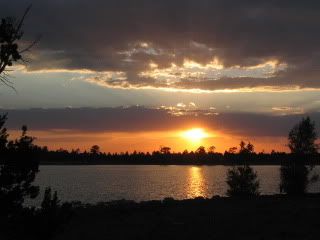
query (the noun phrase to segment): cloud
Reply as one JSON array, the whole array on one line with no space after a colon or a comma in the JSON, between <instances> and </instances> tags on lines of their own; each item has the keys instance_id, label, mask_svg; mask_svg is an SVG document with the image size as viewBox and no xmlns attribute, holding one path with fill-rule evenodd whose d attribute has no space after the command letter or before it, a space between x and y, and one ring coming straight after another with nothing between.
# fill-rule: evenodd
<instances>
[{"instance_id":1,"label":"cloud","mask_svg":"<svg viewBox=\"0 0 320 240\"><path fill-rule=\"evenodd\" d=\"M33 8L25 23L26 40L30 40L39 34L44 35L40 43L32 51L28 71L48 69L87 70L95 72L96 76L87 78L90 82L109 87L132 88L169 88L185 90L196 89L211 91L228 89L277 90L319 89L320 34L319 30L320 20L320 2L311 0L306 2L295 0L272 1L190 0L164 0L160 1L144 0L133 1L129 0L86 0L54 1L45 0L41 1L33 1ZM0 2L0 16L10 15L20 16L29 1L21 0L13 0ZM119 78L106 78L103 73L122 73Z\"/></svg>"},{"instance_id":2,"label":"cloud","mask_svg":"<svg viewBox=\"0 0 320 240\"><path fill-rule=\"evenodd\" d=\"M8 112L8 118L7 127L10 129L18 129L24 124L28 125L30 130L49 131L70 131L93 132L130 132L163 131L179 130L198 126L227 134L243 136L286 136L294 124L301 120L304 114L296 113L292 114L288 111L286 115L273 114L273 115L246 113L217 113L215 109L199 110L201 109L189 109L173 107L150 108L140 107L121 107L117 108L76 108L54 109L5 110L1 110L0 113ZM311 118L319 123L320 121L320 113L310 113ZM280 110L287 110L287 108L281 108Z\"/></svg>"},{"instance_id":3,"label":"cloud","mask_svg":"<svg viewBox=\"0 0 320 240\"><path fill-rule=\"evenodd\" d=\"M275 113L283 115L292 114L303 114L304 112L304 110L300 107L272 107L272 109Z\"/></svg>"}]
</instances>

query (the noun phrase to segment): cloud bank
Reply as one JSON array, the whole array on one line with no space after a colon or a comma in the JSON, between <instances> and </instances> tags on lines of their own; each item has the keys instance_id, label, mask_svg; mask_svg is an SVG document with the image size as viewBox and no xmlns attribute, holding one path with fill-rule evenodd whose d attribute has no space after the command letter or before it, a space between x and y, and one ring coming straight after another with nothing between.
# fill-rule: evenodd
<instances>
[{"instance_id":1,"label":"cloud bank","mask_svg":"<svg viewBox=\"0 0 320 240\"><path fill-rule=\"evenodd\" d=\"M266 90L275 91L319 89L320 63L320 1L304 1L292 0L272 1L268 0L246 1L216 0L139 0L135 1L129 0L76 0L64 1L34 0L32 10L25 24L26 37L30 39L39 34L43 36L37 48L33 50L29 57L28 71L61 69L65 71L72 70L89 70L93 74L82 79L102 86L120 88L155 88L189 90L195 89L207 91L230 90ZM20 0L0 2L0 16L8 15L19 16L30 1Z\"/></svg>"},{"instance_id":2,"label":"cloud bank","mask_svg":"<svg viewBox=\"0 0 320 240\"><path fill-rule=\"evenodd\" d=\"M7 127L10 129L19 129L24 124L28 125L30 130L49 131L69 131L92 132L132 132L173 131L196 127L201 127L227 134L256 137L286 137L290 129L305 115L295 109L293 114L287 114L289 110L285 107L275 107L275 114L270 115L249 113L216 113L215 109L199 110L190 105L189 110L184 110L184 107L178 108L161 108L129 107L125 108L121 107L117 108L87 108L45 109L13 110L7 110L1 109L0 114L8 112L8 118ZM320 113L309 113L312 119L319 123L320 121ZM281 110L284 114L277 114Z\"/></svg>"}]
</instances>

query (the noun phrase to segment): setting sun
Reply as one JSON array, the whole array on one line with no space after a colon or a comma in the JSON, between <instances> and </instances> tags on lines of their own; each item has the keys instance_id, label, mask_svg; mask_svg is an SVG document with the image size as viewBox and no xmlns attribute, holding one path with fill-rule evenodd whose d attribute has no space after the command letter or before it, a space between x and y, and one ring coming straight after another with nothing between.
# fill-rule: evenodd
<instances>
[{"instance_id":1,"label":"setting sun","mask_svg":"<svg viewBox=\"0 0 320 240\"><path fill-rule=\"evenodd\" d=\"M195 128L193 129L187 130L182 133L182 136L186 139L193 142L197 142L202 140L203 139L208 137L209 135L210 134L206 133L204 129L200 128Z\"/></svg>"}]
</instances>

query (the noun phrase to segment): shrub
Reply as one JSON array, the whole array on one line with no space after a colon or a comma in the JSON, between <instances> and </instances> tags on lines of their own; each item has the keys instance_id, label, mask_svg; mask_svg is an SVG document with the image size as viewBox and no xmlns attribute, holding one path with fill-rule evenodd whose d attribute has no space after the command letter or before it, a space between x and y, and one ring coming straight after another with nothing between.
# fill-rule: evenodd
<instances>
[{"instance_id":1,"label":"shrub","mask_svg":"<svg viewBox=\"0 0 320 240\"><path fill-rule=\"evenodd\" d=\"M227 177L227 183L229 187L227 191L227 195L230 196L257 196L260 194L259 189L260 185L258 179L257 180L257 175L251 167L244 165L246 166L237 167L233 167L233 168L228 170Z\"/></svg>"}]
</instances>

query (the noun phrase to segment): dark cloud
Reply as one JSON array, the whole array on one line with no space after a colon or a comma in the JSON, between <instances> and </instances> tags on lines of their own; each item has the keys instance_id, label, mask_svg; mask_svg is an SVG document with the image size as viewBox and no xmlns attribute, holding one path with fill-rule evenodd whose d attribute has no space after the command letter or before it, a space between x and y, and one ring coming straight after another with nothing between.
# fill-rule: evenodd
<instances>
[{"instance_id":1,"label":"dark cloud","mask_svg":"<svg viewBox=\"0 0 320 240\"><path fill-rule=\"evenodd\" d=\"M162 109L153 109L141 107L130 107L128 108L104 108L52 109L9 110L1 110L0 113L8 112L9 119L6 126L10 129L19 129L23 124L27 124L30 130L67 130L87 132L95 131L99 132L104 131L132 132L155 131L163 131L176 130L191 127L200 126L224 133L246 136L286 136L294 124L301 120L304 114L284 115L286 116L245 113L235 113L207 114L213 112L204 110L195 110L190 114L185 114L181 116L172 115L168 110ZM320 113L311 113L310 115L318 124L320 121ZM285 112L283 113L288 113L287 109L283 108L276 108Z\"/></svg>"},{"instance_id":2,"label":"dark cloud","mask_svg":"<svg viewBox=\"0 0 320 240\"><path fill-rule=\"evenodd\" d=\"M223 89L232 88L236 85L242 87L261 86L272 83L272 87L296 85L301 88L312 87L319 88L320 63L320 5L319 1L284 0L280 1L267 0L263 1L199 0L139 0L135 1L129 0L74 0L64 1L34 0L32 10L25 24L26 35L30 39L38 34L42 34L43 38L33 53L39 57L32 60L29 69L57 68L80 69L84 68L99 71L122 71L128 74L128 83L136 86L147 85L157 86L157 84L138 77L137 73L146 68L150 61L154 61L161 68L169 66L172 61L180 66L185 58L192 59L200 63L208 63L213 57L217 57L226 66L251 66L262 63L271 59L277 59L288 64L288 70L279 77L271 79L222 79L218 82L189 83L187 79L174 87L190 88L194 85L203 89L216 89L216 85ZM0 16L9 15L19 16L30 1L20 0L13 0L0 2ZM156 51L135 51L129 56L122 53L138 47L134 45L140 42L147 42ZM193 42L201 44L194 47Z\"/></svg>"},{"instance_id":3,"label":"dark cloud","mask_svg":"<svg viewBox=\"0 0 320 240\"><path fill-rule=\"evenodd\" d=\"M218 80L195 81L185 80L177 84L177 88L190 89L219 90L227 89L232 90L232 89L249 88L247 89L256 88L262 88L265 90L270 87L270 91L275 91L303 89L316 89L320 88L320 80L317 78L307 78L303 75L289 77L291 76L264 78L237 77L239 78L222 78Z\"/></svg>"}]
</instances>

